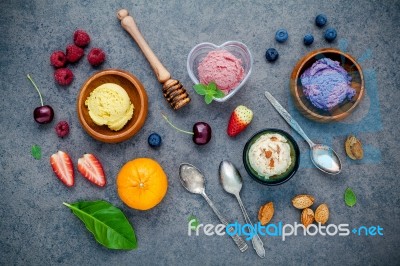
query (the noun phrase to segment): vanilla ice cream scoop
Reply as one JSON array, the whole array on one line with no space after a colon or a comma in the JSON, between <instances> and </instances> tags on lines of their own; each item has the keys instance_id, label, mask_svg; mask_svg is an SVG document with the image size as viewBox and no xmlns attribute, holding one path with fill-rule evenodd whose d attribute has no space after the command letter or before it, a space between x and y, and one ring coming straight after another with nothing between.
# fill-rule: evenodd
<instances>
[{"instance_id":1,"label":"vanilla ice cream scoop","mask_svg":"<svg viewBox=\"0 0 400 266\"><path fill-rule=\"evenodd\" d=\"M85 102L85 106L87 106L89 111L89 115L95 124L100 125L98 126L106 125L112 130L117 131L123 128L127 122L131 119L133 115L134 107L126 91L120 86L116 84L112 83L105 83L92 91L88 97Z\"/></svg>"}]
</instances>

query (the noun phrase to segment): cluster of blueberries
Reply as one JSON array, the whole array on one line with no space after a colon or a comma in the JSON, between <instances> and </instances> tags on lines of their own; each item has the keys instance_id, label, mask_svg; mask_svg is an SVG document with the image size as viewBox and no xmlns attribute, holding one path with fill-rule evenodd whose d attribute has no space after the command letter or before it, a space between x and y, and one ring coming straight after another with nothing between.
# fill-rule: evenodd
<instances>
[{"instance_id":1,"label":"cluster of blueberries","mask_svg":"<svg viewBox=\"0 0 400 266\"><path fill-rule=\"evenodd\" d=\"M265 55L267 61L272 62L276 61L278 59L279 55L278 51L274 48L268 48ZM280 43L284 43L288 38L288 34L287 30L283 29L281 29L276 32L275 37L276 41ZM333 42L337 36L337 31L333 28L329 28L325 31L324 36L325 40L329 42ZM327 18L324 14L320 14L316 17L315 22L315 24L319 27L321 28L325 26L327 22ZM312 34L306 34L303 39L303 43L306 45L310 45L314 42L314 38Z\"/></svg>"}]
</instances>

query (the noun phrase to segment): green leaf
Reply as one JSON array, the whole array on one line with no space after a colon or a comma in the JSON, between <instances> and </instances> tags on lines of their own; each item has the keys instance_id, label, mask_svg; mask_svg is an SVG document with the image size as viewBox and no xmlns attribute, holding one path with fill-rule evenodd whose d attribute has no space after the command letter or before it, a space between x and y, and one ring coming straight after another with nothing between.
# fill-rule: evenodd
<instances>
[{"instance_id":1,"label":"green leaf","mask_svg":"<svg viewBox=\"0 0 400 266\"><path fill-rule=\"evenodd\" d=\"M223 93L221 90L217 89L217 90L214 95L215 98L221 98L225 97L224 91Z\"/></svg>"},{"instance_id":2,"label":"green leaf","mask_svg":"<svg viewBox=\"0 0 400 266\"><path fill-rule=\"evenodd\" d=\"M209 90L213 91L217 91L218 89L215 82L210 82L207 87L208 87Z\"/></svg>"},{"instance_id":3,"label":"green leaf","mask_svg":"<svg viewBox=\"0 0 400 266\"><path fill-rule=\"evenodd\" d=\"M206 94L205 96L205 100L206 104L209 104L213 101L214 97L212 94Z\"/></svg>"},{"instance_id":4,"label":"green leaf","mask_svg":"<svg viewBox=\"0 0 400 266\"><path fill-rule=\"evenodd\" d=\"M206 95L207 87L206 85L202 84L195 84L193 87L197 94L202 95Z\"/></svg>"},{"instance_id":5,"label":"green leaf","mask_svg":"<svg viewBox=\"0 0 400 266\"><path fill-rule=\"evenodd\" d=\"M223 98L225 95L222 91L218 89L216 84L215 82L211 82L207 85L201 84L195 84L193 87L197 94L198 93L200 95L205 96L205 100L206 104L210 104L213 100L215 98Z\"/></svg>"},{"instance_id":6,"label":"green leaf","mask_svg":"<svg viewBox=\"0 0 400 266\"><path fill-rule=\"evenodd\" d=\"M40 160L42 156L41 153L41 147L37 145L33 145L31 149L31 153L33 157L37 160Z\"/></svg>"},{"instance_id":7,"label":"green leaf","mask_svg":"<svg viewBox=\"0 0 400 266\"><path fill-rule=\"evenodd\" d=\"M192 215L191 214L188 218L188 222L189 224L192 220L193 222L191 224L191 230L194 230L195 231L199 225L200 223L197 218L196 216Z\"/></svg>"},{"instance_id":8,"label":"green leaf","mask_svg":"<svg viewBox=\"0 0 400 266\"><path fill-rule=\"evenodd\" d=\"M106 247L112 249L126 249L128 250L137 248L137 242L133 228L121 210L117 208L105 201L99 200L101 201L82 201L70 204L64 202L63 204L72 210L73 213L84 223L86 227L94 236L97 242Z\"/></svg>"},{"instance_id":9,"label":"green leaf","mask_svg":"<svg viewBox=\"0 0 400 266\"><path fill-rule=\"evenodd\" d=\"M356 197L355 193L353 192L351 188L348 188L345 190L344 199L347 206L351 207L355 205L357 200Z\"/></svg>"}]
</instances>

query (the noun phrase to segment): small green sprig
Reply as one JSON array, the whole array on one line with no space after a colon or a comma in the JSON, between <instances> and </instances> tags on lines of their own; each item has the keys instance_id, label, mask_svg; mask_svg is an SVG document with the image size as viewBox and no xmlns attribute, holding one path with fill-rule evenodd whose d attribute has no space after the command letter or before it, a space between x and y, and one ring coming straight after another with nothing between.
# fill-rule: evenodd
<instances>
[{"instance_id":1,"label":"small green sprig","mask_svg":"<svg viewBox=\"0 0 400 266\"><path fill-rule=\"evenodd\" d=\"M222 98L226 95L219 89L218 89L215 82L211 82L207 85L203 84L199 83L200 84L195 84L193 87L197 94L204 96L206 104L210 104L215 98Z\"/></svg>"}]
</instances>

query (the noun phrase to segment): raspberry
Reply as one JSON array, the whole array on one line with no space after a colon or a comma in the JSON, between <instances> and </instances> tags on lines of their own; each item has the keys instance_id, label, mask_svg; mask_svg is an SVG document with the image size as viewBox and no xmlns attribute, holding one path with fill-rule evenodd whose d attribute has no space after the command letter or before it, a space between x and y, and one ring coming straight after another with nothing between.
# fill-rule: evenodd
<instances>
[{"instance_id":1,"label":"raspberry","mask_svg":"<svg viewBox=\"0 0 400 266\"><path fill-rule=\"evenodd\" d=\"M87 57L87 58L89 62L92 66L98 66L104 62L105 60L105 53L99 48L93 48L89 53Z\"/></svg>"},{"instance_id":2,"label":"raspberry","mask_svg":"<svg viewBox=\"0 0 400 266\"><path fill-rule=\"evenodd\" d=\"M66 68L58 68L54 73L54 77L56 82L60 85L65 86L69 85L72 81L74 77L73 73L70 69Z\"/></svg>"},{"instance_id":3,"label":"raspberry","mask_svg":"<svg viewBox=\"0 0 400 266\"><path fill-rule=\"evenodd\" d=\"M86 47L90 42L90 36L83 30L78 29L78 30L75 31L73 37L75 45L76 45L83 48L84 47Z\"/></svg>"},{"instance_id":4,"label":"raspberry","mask_svg":"<svg viewBox=\"0 0 400 266\"><path fill-rule=\"evenodd\" d=\"M63 51L55 51L51 54L50 61L51 65L55 67L56 68L64 67L67 61L66 55L65 55Z\"/></svg>"},{"instance_id":5,"label":"raspberry","mask_svg":"<svg viewBox=\"0 0 400 266\"><path fill-rule=\"evenodd\" d=\"M73 44L71 44L67 46L66 51L66 55L68 62L74 63L78 61L82 58L84 54L84 50L81 48Z\"/></svg>"},{"instance_id":6,"label":"raspberry","mask_svg":"<svg viewBox=\"0 0 400 266\"><path fill-rule=\"evenodd\" d=\"M69 133L69 125L67 121L59 121L55 127L55 130L58 136L62 138L68 135Z\"/></svg>"}]
</instances>

